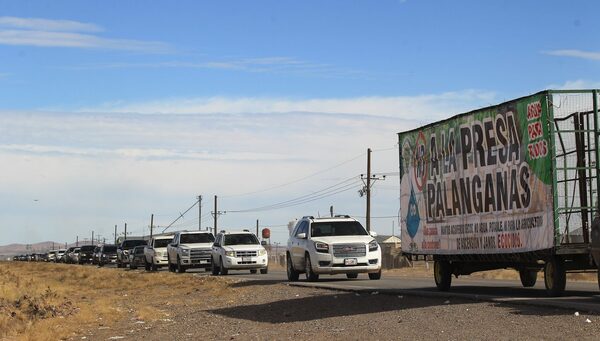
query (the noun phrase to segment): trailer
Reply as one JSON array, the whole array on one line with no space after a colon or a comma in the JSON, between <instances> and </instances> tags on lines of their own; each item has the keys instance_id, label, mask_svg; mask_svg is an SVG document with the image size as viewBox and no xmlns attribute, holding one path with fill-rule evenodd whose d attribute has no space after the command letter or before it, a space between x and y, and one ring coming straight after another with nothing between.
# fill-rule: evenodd
<instances>
[{"instance_id":1,"label":"trailer","mask_svg":"<svg viewBox=\"0 0 600 341\"><path fill-rule=\"evenodd\" d=\"M600 262L599 163L600 123L598 113L599 90L546 91L462 114L398 134L399 152L401 227L403 253L410 259L426 258L434 260L434 278L437 288L442 291L450 290L452 278L480 271L508 268L518 270L523 287L535 286L538 271L543 270L546 292L552 296L562 295L566 284L566 272L597 272Z\"/></svg>"}]
</instances>

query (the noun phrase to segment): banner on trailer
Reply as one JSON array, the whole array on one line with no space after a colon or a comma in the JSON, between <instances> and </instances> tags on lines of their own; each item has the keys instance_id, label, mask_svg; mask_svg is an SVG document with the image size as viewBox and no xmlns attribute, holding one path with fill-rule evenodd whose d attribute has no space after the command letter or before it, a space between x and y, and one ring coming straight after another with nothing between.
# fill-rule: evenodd
<instances>
[{"instance_id":1,"label":"banner on trailer","mask_svg":"<svg viewBox=\"0 0 600 341\"><path fill-rule=\"evenodd\" d=\"M417 254L487 254L524 252L552 248L554 235L552 185L552 166L550 148L550 133L547 126L548 112L545 94L531 97L476 111L418 129L399 134L401 182L400 196L403 251Z\"/></svg>"}]
</instances>

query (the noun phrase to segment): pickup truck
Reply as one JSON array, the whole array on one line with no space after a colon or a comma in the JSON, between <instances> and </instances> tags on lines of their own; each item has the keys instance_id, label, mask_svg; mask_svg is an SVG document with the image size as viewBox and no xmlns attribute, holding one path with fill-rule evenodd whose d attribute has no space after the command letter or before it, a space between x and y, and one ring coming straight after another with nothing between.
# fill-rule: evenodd
<instances>
[{"instance_id":1,"label":"pickup truck","mask_svg":"<svg viewBox=\"0 0 600 341\"><path fill-rule=\"evenodd\" d=\"M155 236L149 240L148 245L144 248L145 268L148 271L157 271L161 267L168 265L167 246L173 239L173 235L161 235L159 236Z\"/></svg>"},{"instance_id":2,"label":"pickup truck","mask_svg":"<svg viewBox=\"0 0 600 341\"><path fill-rule=\"evenodd\" d=\"M118 246L117 251L117 267L119 268L126 267L129 263L129 254L134 247L142 245L142 246L147 244L147 240L141 239L126 239Z\"/></svg>"},{"instance_id":3,"label":"pickup truck","mask_svg":"<svg viewBox=\"0 0 600 341\"><path fill-rule=\"evenodd\" d=\"M211 267L211 258L212 246L215 239L212 233L199 231L180 231L175 233L172 241L167 247L169 271L174 272L182 273L191 268L203 268L208 271Z\"/></svg>"}]
</instances>

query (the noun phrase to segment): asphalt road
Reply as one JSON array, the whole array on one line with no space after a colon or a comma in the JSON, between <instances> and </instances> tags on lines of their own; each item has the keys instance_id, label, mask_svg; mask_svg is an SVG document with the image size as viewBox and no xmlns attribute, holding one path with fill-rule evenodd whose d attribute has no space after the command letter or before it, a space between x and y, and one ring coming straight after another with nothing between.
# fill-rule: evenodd
<instances>
[{"instance_id":1,"label":"asphalt road","mask_svg":"<svg viewBox=\"0 0 600 341\"><path fill-rule=\"evenodd\" d=\"M597 283L587 282L568 282L565 294L561 297L551 298L546 295L543 281L539 280L533 288L523 288L519 280L497 280L475 279L465 277L453 278L451 292L439 292L435 286L433 278L409 278L392 274L384 274L380 280L369 280L366 275L359 275L359 279L347 279L345 275L327 276L322 276L318 282L307 282L301 274L301 280L290 285L314 287L362 293L371 293L375 292L384 294L407 295L430 297L452 297L501 303L518 304L523 304L572 310L582 312L593 312L600 313L600 294ZM278 282L287 283L286 272L281 270L274 270L265 275L258 274L254 275L240 272L232 272L231 275L251 281L273 283Z\"/></svg>"}]
</instances>

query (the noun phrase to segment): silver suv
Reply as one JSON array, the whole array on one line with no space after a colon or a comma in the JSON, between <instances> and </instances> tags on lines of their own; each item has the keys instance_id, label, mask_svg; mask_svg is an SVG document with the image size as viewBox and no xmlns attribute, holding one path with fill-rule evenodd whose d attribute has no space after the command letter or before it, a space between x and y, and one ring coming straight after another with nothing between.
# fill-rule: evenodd
<instances>
[{"instance_id":1,"label":"silver suv","mask_svg":"<svg viewBox=\"0 0 600 341\"><path fill-rule=\"evenodd\" d=\"M327 218L315 218L311 216L306 216L299 220L288 240L286 256L287 264L287 276L290 281L297 281L300 273L305 273L308 281L317 281L320 274L345 274L349 278L357 278L359 273L368 273L369 279L378 280L381 276L381 249L374 238L375 232L368 233L358 221L346 215Z\"/></svg>"}]
</instances>

